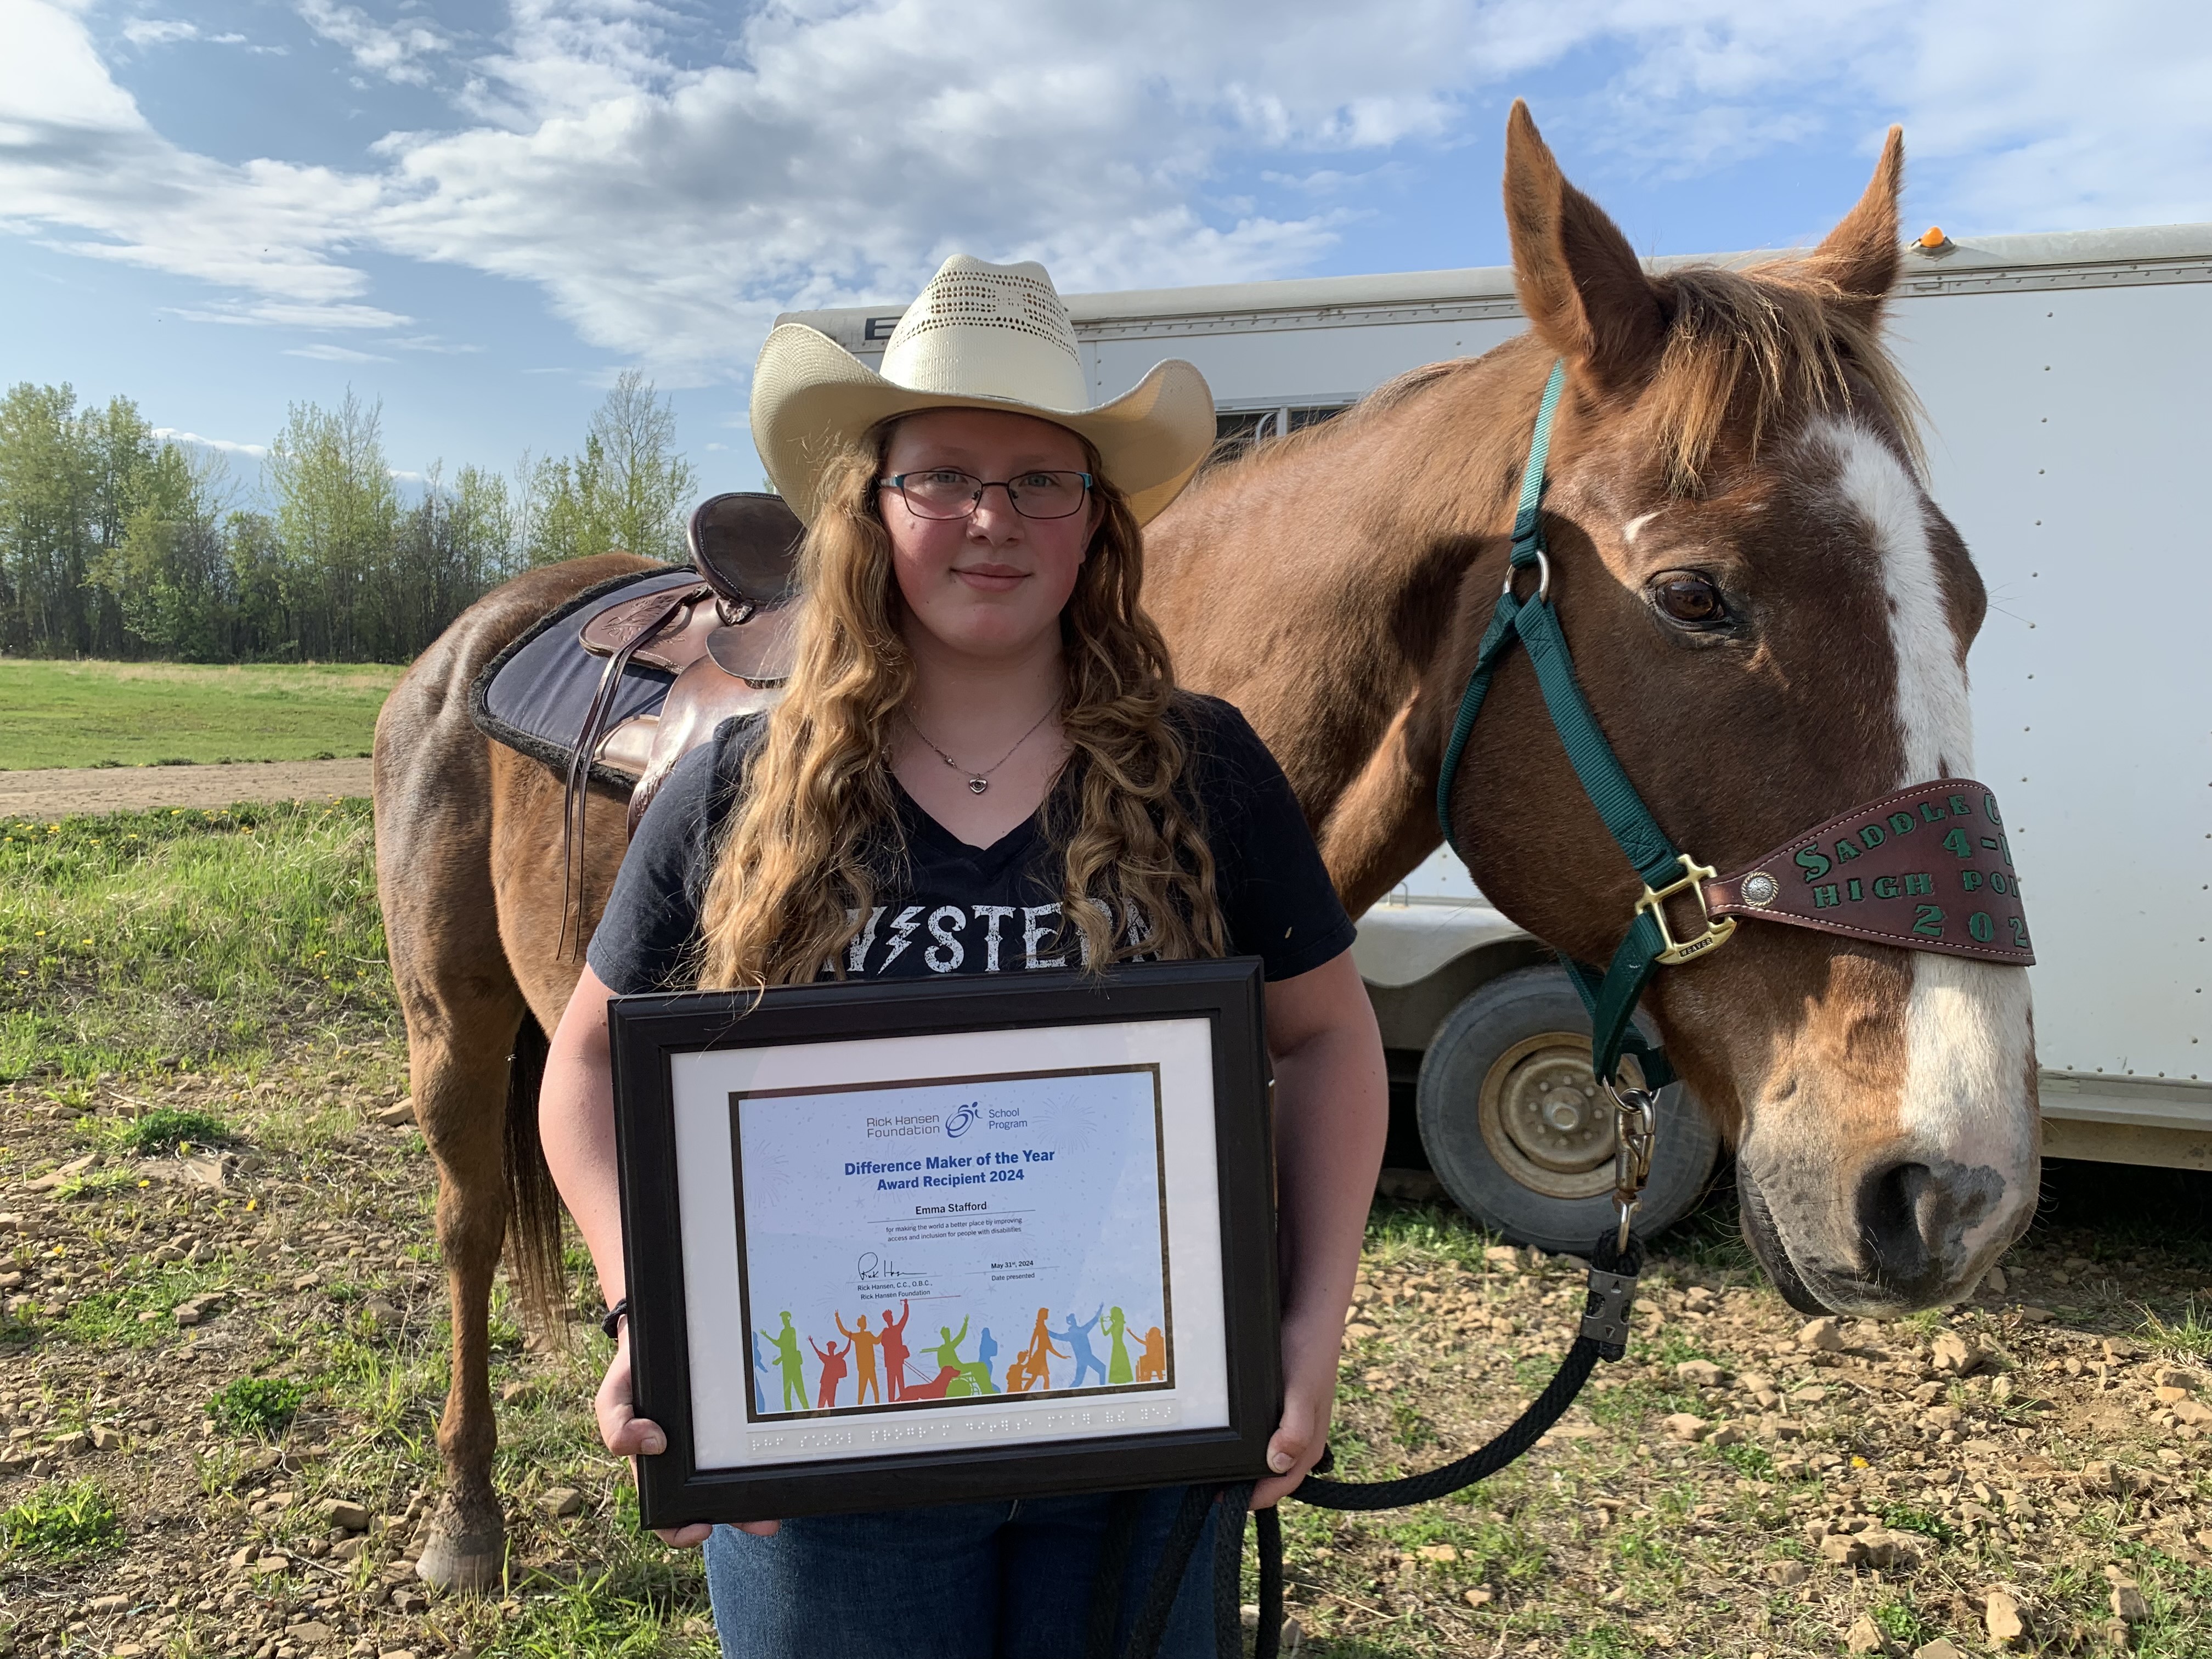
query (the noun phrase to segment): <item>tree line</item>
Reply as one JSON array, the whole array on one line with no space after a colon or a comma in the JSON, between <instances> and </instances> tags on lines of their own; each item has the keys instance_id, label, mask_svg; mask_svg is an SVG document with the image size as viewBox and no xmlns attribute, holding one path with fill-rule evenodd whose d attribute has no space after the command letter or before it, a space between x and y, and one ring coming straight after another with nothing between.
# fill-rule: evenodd
<instances>
[{"instance_id":1,"label":"tree line","mask_svg":"<svg viewBox=\"0 0 2212 1659\"><path fill-rule=\"evenodd\" d=\"M0 400L0 653L203 661L405 661L421 651L465 607L496 584L530 567L617 547L675 562L684 557L683 514L697 485L692 469L676 452L674 411L639 372L625 372L592 416L580 454L524 459L510 476L466 465L450 475L434 465L416 492L402 492L382 445L380 405L348 394L334 410L296 403L261 463L256 494L222 453L162 440L129 398L80 408L70 386L14 385Z\"/></svg>"}]
</instances>

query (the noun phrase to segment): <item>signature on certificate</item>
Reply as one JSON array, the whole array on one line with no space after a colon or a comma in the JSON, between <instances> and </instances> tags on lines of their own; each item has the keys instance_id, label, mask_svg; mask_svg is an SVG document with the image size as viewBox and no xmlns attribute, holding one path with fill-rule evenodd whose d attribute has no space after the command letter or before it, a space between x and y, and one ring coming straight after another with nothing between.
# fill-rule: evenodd
<instances>
[{"instance_id":1,"label":"signature on certificate","mask_svg":"<svg viewBox=\"0 0 2212 1659\"><path fill-rule=\"evenodd\" d=\"M876 1251L866 1251L858 1256L855 1278L863 1282L885 1281L921 1277L898 1268L894 1261L880 1256Z\"/></svg>"}]
</instances>

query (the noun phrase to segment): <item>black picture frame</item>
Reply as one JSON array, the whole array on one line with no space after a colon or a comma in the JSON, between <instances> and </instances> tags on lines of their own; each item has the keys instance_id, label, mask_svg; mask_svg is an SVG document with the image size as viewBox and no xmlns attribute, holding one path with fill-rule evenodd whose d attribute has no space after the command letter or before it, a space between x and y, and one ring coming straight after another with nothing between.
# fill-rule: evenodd
<instances>
[{"instance_id":1,"label":"black picture frame","mask_svg":"<svg viewBox=\"0 0 2212 1659\"><path fill-rule=\"evenodd\" d=\"M665 1430L667 1450L635 1461L641 1523L653 1528L1266 1477L1266 1446L1279 1421L1282 1398L1278 1276L1261 968L1257 958L1228 958L1072 970L773 988L763 994L705 992L617 997L608 1003L635 1408ZM872 1038L973 1035L980 1073L988 1073L994 1033L1163 1020L1204 1020L1208 1028L1227 1423L977 1446L873 1453L739 1468L699 1466L679 1181L674 1062L680 1054ZM731 1220L743 1262L742 1180L734 1180Z\"/></svg>"}]
</instances>

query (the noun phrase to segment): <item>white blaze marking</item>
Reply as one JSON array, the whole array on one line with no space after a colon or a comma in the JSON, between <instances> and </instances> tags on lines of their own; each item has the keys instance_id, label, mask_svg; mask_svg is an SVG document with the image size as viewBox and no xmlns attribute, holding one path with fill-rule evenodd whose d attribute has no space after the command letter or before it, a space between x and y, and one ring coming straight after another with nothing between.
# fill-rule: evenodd
<instances>
[{"instance_id":1,"label":"white blaze marking","mask_svg":"<svg viewBox=\"0 0 2212 1659\"><path fill-rule=\"evenodd\" d=\"M2007 1182L2003 1197L1964 1238L1961 1266L1996 1237L2008 1235L2021 1208L2036 1196L2029 1164L2034 1138L2024 1092L2032 1038L2029 987L2024 969L1917 951L1906 1015L1907 1069L1899 1103L1900 1127L1920 1156L1998 1173ZM1837 489L1848 508L1863 520L1881 562L1896 666L1896 709L1903 745L1899 787L1945 775L1972 775L1972 720L1966 676L1930 548L1923 494L1890 447L1862 429L1835 421L1814 434L1838 464Z\"/></svg>"},{"instance_id":2,"label":"white blaze marking","mask_svg":"<svg viewBox=\"0 0 2212 1659\"><path fill-rule=\"evenodd\" d=\"M2028 1171L2034 1139L2024 1091L2032 1035L2030 989L2026 969L1918 951L1906 1014L1907 1066L1899 1112L1904 1128L1924 1156L1934 1154L1971 1170L1987 1169L2004 1176L2007 1191L1960 1241L1966 1257L2011 1233L2011 1224L2035 1193Z\"/></svg>"},{"instance_id":3,"label":"white blaze marking","mask_svg":"<svg viewBox=\"0 0 2212 1659\"><path fill-rule=\"evenodd\" d=\"M1881 561L1897 670L1897 711L1904 746L1899 787L1945 775L1972 775L1972 723L1966 678L1958 641L1950 623L1928 536L1924 499L1917 484L1889 447L1861 428L1832 422L1815 438L1832 450L1838 464L1838 489L1846 503L1864 522Z\"/></svg>"},{"instance_id":4,"label":"white blaze marking","mask_svg":"<svg viewBox=\"0 0 2212 1659\"><path fill-rule=\"evenodd\" d=\"M1623 537L1625 544L1632 545L1640 530L1658 515L1656 510L1641 514L1627 522L1624 527Z\"/></svg>"}]
</instances>

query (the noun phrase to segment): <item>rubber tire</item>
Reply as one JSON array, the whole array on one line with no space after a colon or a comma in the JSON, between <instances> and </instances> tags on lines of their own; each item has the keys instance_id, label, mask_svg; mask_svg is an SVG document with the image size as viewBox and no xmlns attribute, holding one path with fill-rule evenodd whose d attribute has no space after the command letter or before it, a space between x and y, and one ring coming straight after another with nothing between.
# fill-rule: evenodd
<instances>
[{"instance_id":1,"label":"rubber tire","mask_svg":"<svg viewBox=\"0 0 2212 1659\"><path fill-rule=\"evenodd\" d=\"M1423 1057L1415 1095L1419 1133L1432 1169L1450 1195L1468 1213L1514 1242L1550 1251L1586 1255L1601 1232L1618 1220L1610 1192L1577 1200L1545 1195L1523 1186L1494 1159L1484 1141L1480 1123L1480 1089L1491 1066L1516 1043L1550 1031L1576 1032L1587 1041L1591 1022L1564 969L1536 966L1504 975L1483 985L1457 1005L1441 1024ZM1705 1190L1719 1155L1719 1138L1683 1085L1677 1083L1662 1091L1657 1103L1655 1158L1634 1226L1638 1237L1652 1238L1686 1214ZM1637 1029L1656 1042L1659 1033L1640 1012Z\"/></svg>"}]
</instances>

